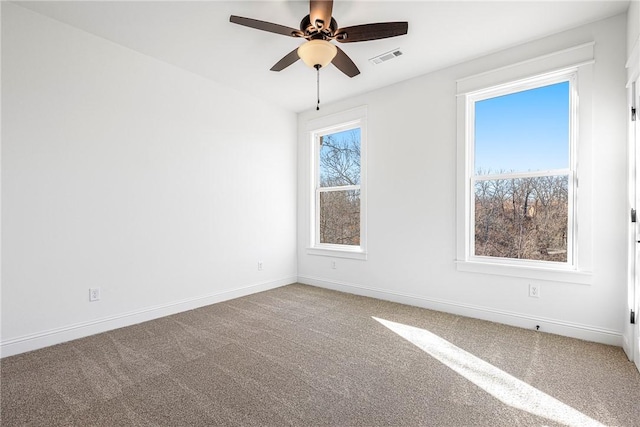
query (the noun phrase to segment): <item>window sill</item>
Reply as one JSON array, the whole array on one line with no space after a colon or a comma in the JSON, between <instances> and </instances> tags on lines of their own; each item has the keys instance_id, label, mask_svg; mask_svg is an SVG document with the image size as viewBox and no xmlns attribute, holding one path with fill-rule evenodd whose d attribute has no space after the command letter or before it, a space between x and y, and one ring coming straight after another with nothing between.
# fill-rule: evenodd
<instances>
[{"instance_id":1,"label":"window sill","mask_svg":"<svg viewBox=\"0 0 640 427\"><path fill-rule=\"evenodd\" d=\"M367 253L358 247L356 248L336 246L334 247L313 247L306 250L308 255L323 256L329 257L344 258L360 260L367 260Z\"/></svg>"},{"instance_id":2,"label":"window sill","mask_svg":"<svg viewBox=\"0 0 640 427\"><path fill-rule=\"evenodd\" d=\"M516 265L512 265L474 261L456 260L456 270L464 272L487 274L526 278L530 279L591 285L592 281L593 273L582 271L556 268Z\"/></svg>"}]
</instances>

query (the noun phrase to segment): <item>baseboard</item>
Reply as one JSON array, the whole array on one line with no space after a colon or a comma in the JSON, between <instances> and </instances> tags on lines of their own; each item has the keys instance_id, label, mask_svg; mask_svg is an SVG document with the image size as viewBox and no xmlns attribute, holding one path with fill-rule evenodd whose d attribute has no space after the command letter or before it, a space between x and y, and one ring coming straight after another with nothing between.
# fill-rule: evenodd
<instances>
[{"instance_id":1,"label":"baseboard","mask_svg":"<svg viewBox=\"0 0 640 427\"><path fill-rule=\"evenodd\" d=\"M288 277L281 279L245 286L223 291L146 308L105 318L80 323L6 340L0 341L0 357L6 357L50 346L123 327L129 326L162 317L225 301L244 296L276 288L296 282L297 277Z\"/></svg>"},{"instance_id":2,"label":"baseboard","mask_svg":"<svg viewBox=\"0 0 640 427\"><path fill-rule=\"evenodd\" d=\"M623 334L619 332L596 327L553 319L526 315L518 313L444 300L390 291L357 284L341 282L308 276L298 276L298 282L304 284L400 303L459 315L529 329L534 329L536 325L540 326L540 331L595 342L622 347L623 343Z\"/></svg>"}]
</instances>

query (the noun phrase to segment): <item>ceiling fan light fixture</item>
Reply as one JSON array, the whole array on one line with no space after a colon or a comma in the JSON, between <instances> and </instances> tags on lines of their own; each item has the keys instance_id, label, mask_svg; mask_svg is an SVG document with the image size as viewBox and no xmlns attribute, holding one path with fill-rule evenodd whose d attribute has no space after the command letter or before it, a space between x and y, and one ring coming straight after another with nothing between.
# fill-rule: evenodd
<instances>
[{"instance_id":1,"label":"ceiling fan light fixture","mask_svg":"<svg viewBox=\"0 0 640 427\"><path fill-rule=\"evenodd\" d=\"M307 66L314 68L318 65L323 68L333 60L337 53L337 47L325 40L315 39L302 44L297 50L298 55Z\"/></svg>"}]
</instances>

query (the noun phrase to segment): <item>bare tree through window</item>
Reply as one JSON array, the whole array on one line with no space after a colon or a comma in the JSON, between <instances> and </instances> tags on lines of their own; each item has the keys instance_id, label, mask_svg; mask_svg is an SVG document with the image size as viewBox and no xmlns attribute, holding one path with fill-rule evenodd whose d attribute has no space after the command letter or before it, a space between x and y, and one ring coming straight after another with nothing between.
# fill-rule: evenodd
<instances>
[{"instance_id":1,"label":"bare tree through window","mask_svg":"<svg viewBox=\"0 0 640 427\"><path fill-rule=\"evenodd\" d=\"M563 262L567 262L568 175L520 178L476 180L475 189L475 255L484 256Z\"/></svg>"}]
</instances>

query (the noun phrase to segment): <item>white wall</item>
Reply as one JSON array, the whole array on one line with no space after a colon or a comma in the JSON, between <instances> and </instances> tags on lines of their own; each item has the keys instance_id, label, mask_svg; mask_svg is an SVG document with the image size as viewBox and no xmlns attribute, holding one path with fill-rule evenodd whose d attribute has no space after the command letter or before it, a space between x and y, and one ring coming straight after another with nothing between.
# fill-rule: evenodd
<instances>
[{"instance_id":1,"label":"white wall","mask_svg":"<svg viewBox=\"0 0 640 427\"><path fill-rule=\"evenodd\" d=\"M640 42L640 0L631 0L627 14L627 56L630 56L635 44Z\"/></svg>"},{"instance_id":2,"label":"white wall","mask_svg":"<svg viewBox=\"0 0 640 427\"><path fill-rule=\"evenodd\" d=\"M626 196L626 96L625 91L626 15L620 15L392 86L298 115L298 126L301 131L308 120L362 105L368 105L368 257L367 261L336 259L336 269L331 268L331 258L307 254L309 206L308 182L309 164L309 144L300 130L298 145L299 184L298 197L298 279L303 282L531 328L540 325L541 330L618 345L622 344L623 322L629 321L626 307ZM535 280L457 271L454 261L456 254L456 82L455 80L591 41L596 41L593 89L593 204L593 275L591 285ZM537 283L541 290L540 298L529 298L528 283Z\"/></svg>"},{"instance_id":3,"label":"white wall","mask_svg":"<svg viewBox=\"0 0 640 427\"><path fill-rule=\"evenodd\" d=\"M2 344L3 356L296 281L296 116L190 73L11 4L2 1ZM102 301L89 303L89 287L101 287ZM264 270L257 271L258 259L264 262Z\"/></svg>"}]
</instances>

